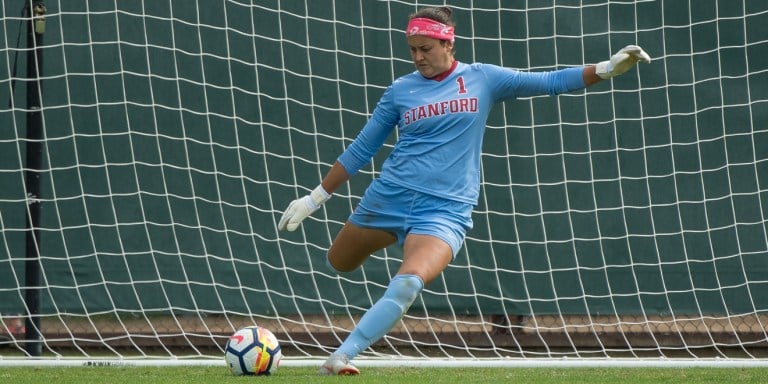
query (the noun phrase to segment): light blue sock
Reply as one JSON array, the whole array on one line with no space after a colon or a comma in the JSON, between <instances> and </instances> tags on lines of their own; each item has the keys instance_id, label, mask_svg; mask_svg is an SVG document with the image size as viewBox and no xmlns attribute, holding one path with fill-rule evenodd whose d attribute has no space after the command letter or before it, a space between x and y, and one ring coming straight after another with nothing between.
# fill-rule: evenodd
<instances>
[{"instance_id":1,"label":"light blue sock","mask_svg":"<svg viewBox=\"0 0 768 384\"><path fill-rule=\"evenodd\" d=\"M419 276L405 274L395 276L390 282L384 294L362 317L356 327L335 353L344 353L351 359L384 336L402 317L422 290L425 285Z\"/></svg>"}]
</instances>

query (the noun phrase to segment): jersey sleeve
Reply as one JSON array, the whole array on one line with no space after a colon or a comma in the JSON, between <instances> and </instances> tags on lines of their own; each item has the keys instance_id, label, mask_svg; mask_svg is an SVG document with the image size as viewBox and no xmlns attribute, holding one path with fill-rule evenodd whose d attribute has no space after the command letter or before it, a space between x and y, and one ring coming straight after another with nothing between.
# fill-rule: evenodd
<instances>
[{"instance_id":1,"label":"jersey sleeve","mask_svg":"<svg viewBox=\"0 0 768 384\"><path fill-rule=\"evenodd\" d=\"M520 71L483 63L482 68L488 78L490 84L495 86L495 94L498 100L545 95L556 95L581 89L586 87L583 78L584 67L575 67L551 71L531 72Z\"/></svg>"},{"instance_id":2,"label":"jersey sleeve","mask_svg":"<svg viewBox=\"0 0 768 384\"><path fill-rule=\"evenodd\" d=\"M358 135L342 154L336 159L345 169L350 176L355 174L370 161L383 144L396 125L399 118L394 102L393 92L393 86L389 86L385 91L368 121Z\"/></svg>"}]
</instances>

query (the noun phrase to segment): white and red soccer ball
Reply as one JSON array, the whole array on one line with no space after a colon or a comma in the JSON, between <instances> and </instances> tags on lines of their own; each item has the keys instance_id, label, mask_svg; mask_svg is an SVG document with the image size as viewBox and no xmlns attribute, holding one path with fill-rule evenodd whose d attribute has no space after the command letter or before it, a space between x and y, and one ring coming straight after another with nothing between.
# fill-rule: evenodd
<instances>
[{"instance_id":1,"label":"white and red soccer ball","mask_svg":"<svg viewBox=\"0 0 768 384\"><path fill-rule=\"evenodd\" d=\"M278 367L282 357L281 348L275 335L267 329L259 326L249 326L239 330L232 335L227 342L225 348L225 360L231 372L235 375L267 375L274 374Z\"/></svg>"}]
</instances>

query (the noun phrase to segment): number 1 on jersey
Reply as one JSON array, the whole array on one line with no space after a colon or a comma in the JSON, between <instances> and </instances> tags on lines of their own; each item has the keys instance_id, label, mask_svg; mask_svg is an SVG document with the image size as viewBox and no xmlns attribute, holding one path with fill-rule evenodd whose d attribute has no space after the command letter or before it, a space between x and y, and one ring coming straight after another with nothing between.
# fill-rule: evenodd
<instances>
[{"instance_id":1,"label":"number 1 on jersey","mask_svg":"<svg viewBox=\"0 0 768 384\"><path fill-rule=\"evenodd\" d=\"M468 92L467 91L464 83L463 76L459 76L456 80L456 81L458 85L459 89L458 93L460 94L464 94Z\"/></svg>"}]
</instances>

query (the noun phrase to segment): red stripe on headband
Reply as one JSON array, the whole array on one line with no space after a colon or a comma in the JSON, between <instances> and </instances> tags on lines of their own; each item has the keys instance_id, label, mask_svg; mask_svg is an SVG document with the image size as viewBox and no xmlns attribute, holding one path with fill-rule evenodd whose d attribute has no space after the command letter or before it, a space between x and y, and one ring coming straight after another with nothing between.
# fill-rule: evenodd
<instances>
[{"instance_id":1,"label":"red stripe on headband","mask_svg":"<svg viewBox=\"0 0 768 384\"><path fill-rule=\"evenodd\" d=\"M454 41L454 27L450 26L428 18L414 18L409 21L406 31L406 36L408 37L418 35L424 36L441 40L445 40Z\"/></svg>"}]
</instances>

